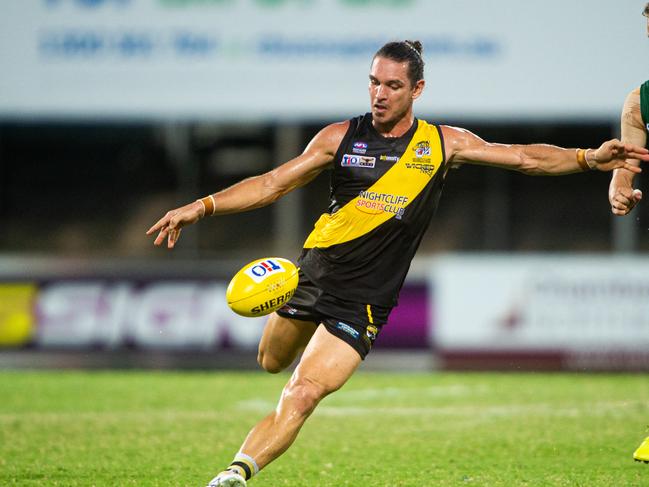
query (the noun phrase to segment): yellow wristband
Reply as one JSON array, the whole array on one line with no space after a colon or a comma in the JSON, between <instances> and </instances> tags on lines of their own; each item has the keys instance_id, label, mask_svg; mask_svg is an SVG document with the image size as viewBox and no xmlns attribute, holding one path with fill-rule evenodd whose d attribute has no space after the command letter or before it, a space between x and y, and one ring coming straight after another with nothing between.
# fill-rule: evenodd
<instances>
[{"instance_id":1,"label":"yellow wristband","mask_svg":"<svg viewBox=\"0 0 649 487\"><path fill-rule=\"evenodd\" d=\"M583 149L577 149L576 155L577 161L579 165L583 171L588 171L591 169L590 168L586 160L586 156L585 155L586 151Z\"/></svg>"}]
</instances>

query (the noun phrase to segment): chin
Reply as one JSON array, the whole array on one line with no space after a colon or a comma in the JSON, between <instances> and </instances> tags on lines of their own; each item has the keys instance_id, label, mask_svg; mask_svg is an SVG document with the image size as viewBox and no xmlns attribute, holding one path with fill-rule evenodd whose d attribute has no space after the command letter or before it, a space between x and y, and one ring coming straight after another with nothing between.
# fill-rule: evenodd
<instances>
[{"instance_id":1,"label":"chin","mask_svg":"<svg viewBox=\"0 0 649 487\"><path fill-rule=\"evenodd\" d=\"M390 117L388 113L377 113L376 111L372 110L372 114L374 119L383 123L390 122Z\"/></svg>"}]
</instances>

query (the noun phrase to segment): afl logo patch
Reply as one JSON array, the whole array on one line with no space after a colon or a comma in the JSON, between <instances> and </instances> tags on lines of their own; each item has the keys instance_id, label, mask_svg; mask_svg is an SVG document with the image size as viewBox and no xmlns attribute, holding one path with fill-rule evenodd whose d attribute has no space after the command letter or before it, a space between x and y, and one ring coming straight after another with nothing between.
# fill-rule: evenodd
<instances>
[{"instance_id":1,"label":"afl logo patch","mask_svg":"<svg viewBox=\"0 0 649 487\"><path fill-rule=\"evenodd\" d=\"M367 150L368 144L364 142L358 141L354 143L352 147L352 152L356 154L365 154Z\"/></svg>"}]
</instances>

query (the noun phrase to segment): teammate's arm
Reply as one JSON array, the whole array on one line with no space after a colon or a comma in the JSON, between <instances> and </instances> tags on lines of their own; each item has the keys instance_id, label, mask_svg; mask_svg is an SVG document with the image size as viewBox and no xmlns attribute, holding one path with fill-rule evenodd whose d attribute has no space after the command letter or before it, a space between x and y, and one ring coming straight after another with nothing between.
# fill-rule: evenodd
<instances>
[{"instance_id":1,"label":"teammate's arm","mask_svg":"<svg viewBox=\"0 0 649 487\"><path fill-rule=\"evenodd\" d=\"M311 141L301 155L264 174L249 178L212 195L214 206L212 215L219 215L240 212L262 207L270 204L291 191L312 181L318 174L331 165L338 147L349 125L349 121L330 125L321 130ZM155 245L161 245L166 237L168 248L173 248L179 237L181 228L196 222L205 216L205 205L199 201L195 201L182 207L169 211L145 233L149 235L159 232L154 242Z\"/></svg>"},{"instance_id":2,"label":"teammate's arm","mask_svg":"<svg viewBox=\"0 0 649 487\"><path fill-rule=\"evenodd\" d=\"M635 173L624 169L615 169L613 174L609 188L609 198L612 213L616 215L627 215L642 198L642 192L638 189L633 190L633 182ZM646 146L647 135L642 118L640 102L640 89L638 88L627 96L623 108L621 118L621 131L622 141L640 146ZM630 160L630 164L639 165L639 160Z\"/></svg>"},{"instance_id":3,"label":"teammate's arm","mask_svg":"<svg viewBox=\"0 0 649 487\"><path fill-rule=\"evenodd\" d=\"M489 143L467 130L448 126L442 126L446 153L449 162L454 165L468 163L485 165L520 171L532 175L560 175L581 172L585 169L578 163L578 153L576 149L567 149L546 144L512 145ZM585 159L594 170L607 171L622 168L634 173L642 172L640 167L627 161L630 158L649 161L649 150L630 144L624 144L617 140L610 140L601 145L598 149L588 149L585 153Z\"/></svg>"}]
</instances>

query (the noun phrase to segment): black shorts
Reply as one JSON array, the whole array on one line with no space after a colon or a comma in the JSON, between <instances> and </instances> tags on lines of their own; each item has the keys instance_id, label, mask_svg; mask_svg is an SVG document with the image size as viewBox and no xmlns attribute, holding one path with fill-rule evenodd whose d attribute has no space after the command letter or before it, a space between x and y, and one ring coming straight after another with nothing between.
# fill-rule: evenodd
<instances>
[{"instance_id":1,"label":"black shorts","mask_svg":"<svg viewBox=\"0 0 649 487\"><path fill-rule=\"evenodd\" d=\"M363 360L369 352L382 327L387 321L391 308L344 300L334 296L324 291L311 282L300 269L299 274L299 282L296 292L289 302L277 311L278 315L287 318L304 321L310 321L317 324L322 323L330 333L352 346L359 354Z\"/></svg>"}]
</instances>

